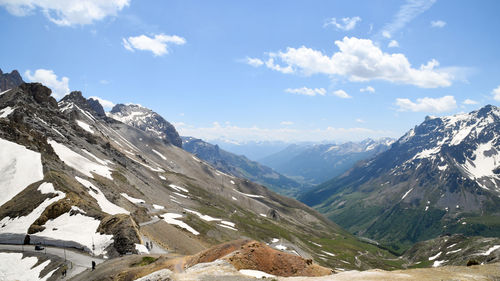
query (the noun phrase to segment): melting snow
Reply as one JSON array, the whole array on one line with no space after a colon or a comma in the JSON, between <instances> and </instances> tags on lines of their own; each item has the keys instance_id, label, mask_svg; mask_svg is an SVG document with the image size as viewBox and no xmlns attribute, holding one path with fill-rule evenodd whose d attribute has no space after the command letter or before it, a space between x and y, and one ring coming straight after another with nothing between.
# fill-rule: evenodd
<instances>
[{"instance_id":1,"label":"melting snow","mask_svg":"<svg viewBox=\"0 0 500 281\"><path fill-rule=\"evenodd\" d=\"M228 225L223 224L219 223L217 225L222 227L236 231L237 231L237 229Z\"/></svg>"},{"instance_id":2,"label":"melting snow","mask_svg":"<svg viewBox=\"0 0 500 281\"><path fill-rule=\"evenodd\" d=\"M0 206L9 201L29 185L43 179L43 170L40 153L32 151L23 146L17 144L0 138L0 186L2 190L2 196L0 196Z\"/></svg>"},{"instance_id":3,"label":"melting snow","mask_svg":"<svg viewBox=\"0 0 500 281\"><path fill-rule=\"evenodd\" d=\"M308 241L311 243L316 246L321 247L323 246L319 244L311 241Z\"/></svg>"},{"instance_id":4,"label":"melting snow","mask_svg":"<svg viewBox=\"0 0 500 281\"><path fill-rule=\"evenodd\" d=\"M163 180L167 180L166 179L164 176L160 175L159 174L159 178Z\"/></svg>"},{"instance_id":5,"label":"melting snow","mask_svg":"<svg viewBox=\"0 0 500 281\"><path fill-rule=\"evenodd\" d=\"M39 261L37 257L27 257L23 258L23 253L0 253L0 280L34 281L35 280L44 281L51 277L57 268L45 274L45 276L41 278L39 277L41 272L44 268L50 264L50 260L47 260L39 265L35 266Z\"/></svg>"},{"instance_id":6,"label":"melting snow","mask_svg":"<svg viewBox=\"0 0 500 281\"><path fill-rule=\"evenodd\" d=\"M435 256L430 257L427 259L431 261L434 260L441 255L442 252L438 252Z\"/></svg>"},{"instance_id":7,"label":"melting snow","mask_svg":"<svg viewBox=\"0 0 500 281\"><path fill-rule=\"evenodd\" d=\"M65 241L74 241L81 245L85 246L88 250L92 250L93 242L95 246L94 254L98 255L102 254L106 247L107 247L113 243L113 235L109 235L97 233L97 230L100 224L100 220L80 214L70 215L68 212L56 218L45 222L45 229L41 232L34 234L35 236L48 238Z\"/></svg>"},{"instance_id":8,"label":"melting snow","mask_svg":"<svg viewBox=\"0 0 500 281\"><path fill-rule=\"evenodd\" d=\"M82 153L83 152L92 158L98 163L102 165L107 165L110 161L103 160L97 157L91 153L84 149L82 149Z\"/></svg>"},{"instance_id":9,"label":"melting snow","mask_svg":"<svg viewBox=\"0 0 500 281\"><path fill-rule=\"evenodd\" d=\"M201 219L207 221L220 221L222 220L218 218L214 218L210 216L206 215L204 215L196 211L188 209L183 209L187 212L194 214L200 218Z\"/></svg>"},{"instance_id":10,"label":"melting snow","mask_svg":"<svg viewBox=\"0 0 500 281\"><path fill-rule=\"evenodd\" d=\"M482 253L477 254L479 255L483 255L487 256L491 254L494 251L500 248L500 245L497 245L493 246L486 251Z\"/></svg>"},{"instance_id":11,"label":"melting snow","mask_svg":"<svg viewBox=\"0 0 500 281\"><path fill-rule=\"evenodd\" d=\"M235 190L237 192L248 197L255 198L264 198L264 196L260 195L249 194L245 193Z\"/></svg>"},{"instance_id":12,"label":"melting snow","mask_svg":"<svg viewBox=\"0 0 500 281\"><path fill-rule=\"evenodd\" d=\"M165 209L165 207L160 205L153 204L153 208L159 210Z\"/></svg>"},{"instance_id":13,"label":"melting snow","mask_svg":"<svg viewBox=\"0 0 500 281\"><path fill-rule=\"evenodd\" d=\"M14 109L10 107L7 107L0 110L0 118L5 118L9 116L15 109L14 107Z\"/></svg>"},{"instance_id":14,"label":"melting snow","mask_svg":"<svg viewBox=\"0 0 500 281\"><path fill-rule=\"evenodd\" d=\"M475 157L475 160L467 160L463 167L467 170L471 178L472 179L479 178L487 176L495 176L494 169L497 168L500 163L500 153L492 146L493 140L490 142L478 145L478 147L474 153ZM484 155L488 152L494 153L490 157Z\"/></svg>"},{"instance_id":15,"label":"melting snow","mask_svg":"<svg viewBox=\"0 0 500 281\"><path fill-rule=\"evenodd\" d=\"M437 267L441 266L444 262L448 262L445 260L441 260L443 261L434 261L434 262L432 266L433 267Z\"/></svg>"},{"instance_id":16,"label":"melting snow","mask_svg":"<svg viewBox=\"0 0 500 281\"><path fill-rule=\"evenodd\" d=\"M221 224L228 225L228 226L235 227L235 223L227 221L222 220L221 223Z\"/></svg>"},{"instance_id":17,"label":"melting snow","mask_svg":"<svg viewBox=\"0 0 500 281\"><path fill-rule=\"evenodd\" d=\"M232 200L237 201L237 199L233 196L232 195Z\"/></svg>"},{"instance_id":18,"label":"melting snow","mask_svg":"<svg viewBox=\"0 0 500 281\"><path fill-rule=\"evenodd\" d=\"M402 200L414 189L412 188L406 192L402 197L401 200Z\"/></svg>"},{"instance_id":19,"label":"melting snow","mask_svg":"<svg viewBox=\"0 0 500 281\"><path fill-rule=\"evenodd\" d=\"M94 132L88 124L80 120L76 120L76 121L78 125L79 126L86 131L92 134L94 134Z\"/></svg>"},{"instance_id":20,"label":"melting snow","mask_svg":"<svg viewBox=\"0 0 500 281\"><path fill-rule=\"evenodd\" d=\"M438 146L433 148L424 150L416 154L413 158L414 159L423 159L431 157L431 156L440 152L441 148L442 147Z\"/></svg>"},{"instance_id":21,"label":"melting snow","mask_svg":"<svg viewBox=\"0 0 500 281\"><path fill-rule=\"evenodd\" d=\"M15 218L5 217L0 221L0 229L2 233L18 233L25 234L29 228L41 215L48 206L57 201L61 199L65 198L65 193L55 190L52 183L42 183L37 190L44 194L53 193L57 195L54 197L45 199L42 203L35 208L31 213L26 216L16 217Z\"/></svg>"},{"instance_id":22,"label":"melting snow","mask_svg":"<svg viewBox=\"0 0 500 281\"><path fill-rule=\"evenodd\" d=\"M185 195L177 192L172 192L176 195L184 198L188 198L189 197Z\"/></svg>"},{"instance_id":23,"label":"melting snow","mask_svg":"<svg viewBox=\"0 0 500 281\"><path fill-rule=\"evenodd\" d=\"M135 198L130 196L129 195L125 193L121 193L121 195L131 202L135 204L144 204L145 202L144 200Z\"/></svg>"},{"instance_id":24,"label":"melting snow","mask_svg":"<svg viewBox=\"0 0 500 281\"><path fill-rule=\"evenodd\" d=\"M152 149L153 152L159 156L164 160L167 160L167 158L159 152L154 149Z\"/></svg>"},{"instance_id":25,"label":"melting snow","mask_svg":"<svg viewBox=\"0 0 500 281\"><path fill-rule=\"evenodd\" d=\"M174 189L178 191L187 193L190 192L186 189L182 187L172 184L169 185L169 186Z\"/></svg>"},{"instance_id":26,"label":"melting snow","mask_svg":"<svg viewBox=\"0 0 500 281\"><path fill-rule=\"evenodd\" d=\"M244 275L253 277L258 278L274 278L275 276L261 271L255 270L245 269L241 269L243 270L239 270L240 273Z\"/></svg>"},{"instance_id":27,"label":"melting snow","mask_svg":"<svg viewBox=\"0 0 500 281\"><path fill-rule=\"evenodd\" d=\"M12 89L8 89L2 92L0 92L0 96L10 91Z\"/></svg>"},{"instance_id":28,"label":"melting snow","mask_svg":"<svg viewBox=\"0 0 500 281\"><path fill-rule=\"evenodd\" d=\"M165 213L163 216L166 223L176 225L178 226L184 229L185 229L195 235L199 235L200 233L182 221L181 221L177 219L182 218L182 215L174 213Z\"/></svg>"},{"instance_id":29,"label":"melting snow","mask_svg":"<svg viewBox=\"0 0 500 281\"><path fill-rule=\"evenodd\" d=\"M139 244L135 244L135 248L138 252L140 254L149 254L149 251L145 245Z\"/></svg>"},{"instance_id":30,"label":"melting snow","mask_svg":"<svg viewBox=\"0 0 500 281\"><path fill-rule=\"evenodd\" d=\"M236 183L232 180L230 180L230 183L234 185Z\"/></svg>"},{"instance_id":31,"label":"melting snow","mask_svg":"<svg viewBox=\"0 0 500 281\"><path fill-rule=\"evenodd\" d=\"M97 202L103 212L113 215L122 213L125 214L129 214L131 213L121 207L109 201L102 192L101 192L99 188L98 188L90 182L77 176L74 178L81 184L85 187L90 189L88 192Z\"/></svg>"},{"instance_id":32,"label":"melting snow","mask_svg":"<svg viewBox=\"0 0 500 281\"><path fill-rule=\"evenodd\" d=\"M275 243L279 242L279 239L277 238L273 238L271 241L271 243Z\"/></svg>"},{"instance_id":33,"label":"melting snow","mask_svg":"<svg viewBox=\"0 0 500 281\"><path fill-rule=\"evenodd\" d=\"M279 245L275 245L274 247L279 250L284 251L288 248L287 247L281 244L277 244Z\"/></svg>"},{"instance_id":34,"label":"melting snow","mask_svg":"<svg viewBox=\"0 0 500 281\"><path fill-rule=\"evenodd\" d=\"M333 257L334 256L336 255L334 254L333 253L322 250L321 252L323 252L323 253Z\"/></svg>"},{"instance_id":35,"label":"melting snow","mask_svg":"<svg viewBox=\"0 0 500 281\"><path fill-rule=\"evenodd\" d=\"M267 219L267 215L262 213L258 214L263 217L266 217Z\"/></svg>"},{"instance_id":36,"label":"melting snow","mask_svg":"<svg viewBox=\"0 0 500 281\"><path fill-rule=\"evenodd\" d=\"M59 158L63 161L69 166L82 173L89 177L93 178L92 172L98 174L111 180L113 180L111 173L111 169L104 165L101 165L92 161L73 151L64 145L60 144L52 140L47 141L52 147Z\"/></svg>"},{"instance_id":37,"label":"melting snow","mask_svg":"<svg viewBox=\"0 0 500 281\"><path fill-rule=\"evenodd\" d=\"M451 254L456 253L462 250L463 249L458 249L456 250L450 251L446 254Z\"/></svg>"}]
</instances>

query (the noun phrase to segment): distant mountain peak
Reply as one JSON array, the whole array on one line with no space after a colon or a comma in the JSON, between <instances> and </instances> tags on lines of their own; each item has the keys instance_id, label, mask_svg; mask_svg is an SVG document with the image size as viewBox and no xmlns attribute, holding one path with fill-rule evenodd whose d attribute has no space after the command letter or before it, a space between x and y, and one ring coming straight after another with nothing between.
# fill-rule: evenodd
<instances>
[{"instance_id":1,"label":"distant mountain peak","mask_svg":"<svg viewBox=\"0 0 500 281\"><path fill-rule=\"evenodd\" d=\"M21 76L17 70L14 70L10 73L3 73L1 69L0 70L0 92L6 91L6 90L14 88L20 85L24 82Z\"/></svg>"},{"instance_id":2,"label":"distant mountain peak","mask_svg":"<svg viewBox=\"0 0 500 281\"><path fill-rule=\"evenodd\" d=\"M182 140L179 135L174 126L157 113L148 108L138 104L116 104L109 113L108 116L114 119L144 131L155 137L159 138L178 147L182 147Z\"/></svg>"},{"instance_id":3,"label":"distant mountain peak","mask_svg":"<svg viewBox=\"0 0 500 281\"><path fill-rule=\"evenodd\" d=\"M106 116L105 112L102 106L99 101L91 98L87 100L80 91L73 91L64 97L60 100L59 105L64 110L65 107L69 108L73 104L78 106L79 108L95 113L96 116L102 117Z\"/></svg>"}]
</instances>

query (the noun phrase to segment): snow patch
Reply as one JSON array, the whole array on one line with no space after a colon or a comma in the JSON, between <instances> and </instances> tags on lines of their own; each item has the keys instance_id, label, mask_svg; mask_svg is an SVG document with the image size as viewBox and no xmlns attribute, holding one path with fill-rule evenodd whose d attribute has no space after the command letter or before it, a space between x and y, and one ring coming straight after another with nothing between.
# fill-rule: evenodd
<instances>
[{"instance_id":1,"label":"snow patch","mask_svg":"<svg viewBox=\"0 0 500 281\"><path fill-rule=\"evenodd\" d=\"M160 205L153 204L153 208L159 210L165 209L165 207Z\"/></svg>"},{"instance_id":2,"label":"snow patch","mask_svg":"<svg viewBox=\"0 0 500 281\"><path fill-rule=\"evenodd\" d=\"M182 187L172 184L169 185L169 186L174 189L180 192L183 192L187 193L190 192L186 189Z\"/></svg>"},{"instance_id":3,"label":"snow patch","mask_svg":"<svg viewBox=\"0 0 500 281\"><path fill-rule=\"evenodd\" d=\"M84 130L92 134L94 134L94 132L91 128L90 125L80 120L76 120L78 126L79 126Z\"/></svg>"},{"instance_id":4,"label":"snow patch","mask_svg":"<svg viewBox=\"0 0 500 281\"><path fill-rule=\"evenodd\" d=\"M109 201L105 196L100 190L99 188L98 188L90 182L75 175L75 179L81 184L85 187L89 189L89 195L91 195L97 202L103 212L113 215L122 213L125 214L129 214L131 213L121 207Z\"/></svg>"},{"instance_id":5,"label":"snow patch","mask_svg":"<svg viewBox=\"0 0 500 281\"><path fill-rule=\"evenodd\" d=\"M35 280L44 281L51 277L57 268L47 273L44 277L40 278L40 274L43 269L50 264L51 260L47 260L39 265L35 266L39 261L37 257L27 257L23 258L23 253L0 253L0 280L34 281Z\"/></svg>"},{"instance_id":6,"label":"snow patch","mask_svg":"<svg viewBox=\"0 0 500 281\"><path fill-rule=\"evenodd\" d=\"M164 160L167 160L167 158L159 152L154 149L152 149L152 151Z\"/></svg>"},{"instance_id":7,"label":"snow patch","mask_svg":"<svg viewBox=\"0 0 500 281\"><path fill-rule=\"evenodd\" d=\"M194 214L200 218L201 219L209 222L212 221L220 221L222 220L218 218L214 218L210 216L206 215L204 215L196 211L188 209L184 209L186 212Z\"/></svg>"},{"instance_id":8,"label":"snow patch","mask_svg":"<svg viewBox=\"0 0 500 281\"><path fill-rule=\"evenodd\" d=\"M438 267L442 265L444 263L448 261L445 260L441 260L443 261L434 261L434 262L432 266L433 267Z\"/></svg>"},{"instance_id":9,"label":"snow patch","mask_svg":"<svg viewBox=\"0 0 500 281\"><path fill-rule=\"evenodd\" d=\"M163 180L167 180L166 179L164 176L160 175L159 174L159 178Z\"/></svg>"},{"instance_id":10,"label":"snow patch","mask_svg":"<svg viewBox=\"0 0 500 281\"><path fill-rule=\"evenodd\" d=\"M2 190L2 196L0 196L0 206L9 201L22 191L29 185L43 179L43 167L41 161L41 157L40 153L32 151L23 146L17 144L0 138L0 186Z\"/></svg>"},{"instance_id":11,"label":"snow patch","mask_svg":"<svg viewBox=\"0 0 500 281\"><path fill-rule=\"evenodd\" d=\"M7 107L0 110L0 118L5 118L9 116L13 111L14 113L15 108Z\"/></svg>"},{"instance_id":12,"label":"snow patch","mask_svg":"<svg viewBox=\"0 0 500 281\"><path fill-rule=\"evenodd\" d=\"M166 213L162 216L164 217L164 221L168 223L169 224L176 225L190 232L195 235L199 235L200 233L187 224L177 219L182 218L182 215L174 213Z\"/></svg>"},{"instance_id":13,"label":"snow patch","mask_svg":"<svg viewBox=\"0 0 500 281\"><path fill-rule=\"evenodd\" d=\"M487 255L489 255L494 251L500 248L500 245L497 245L493 246L486 251L482 253L477 254L479 255L489 256Z\"/></svg>"},{"instance_id":14,"label":"snow patch","mask_svg":"<svg viewBox=\"0 0 500 281\"><path fill-rule=\"evenodd\" d=\"M145 200L139 199L132 197L125 193L119 193L129 201L135 204L144 204L145 202Z\"/></svg>"},{"instance_id":15,"label":"snow patch","mask_svg":"<svg viewBox=\"0 0 500 281\"><path fill-rule=\"evenodd\" d=\"M89 177L93 178L92 173L95 173L111 180L113 180L112 175L111 177L112 170L106 166L94 162L73 151L64 145L52 140L47 141L52 147L59 158L67 164L67 165Z\"/></svg>"},{"instance_id":16,"label":"snow patch","mask_svg":"<svg viewBox=\"0 0 500 281\"><path fill-rule=\"evenodd\" d=\"M149 254L149 251L145 245L139 244L135 244L135 248L139 254Z\"/></svg>"},{"instance_id":17,"label":"snow patch","mask_svg":"<svg viewBox=\"0 0 500 281\"><path fill-rule=\"evenodd\" d=\"M245 269L241 269L243 270L239 270L240 273L244 275L253 277L258 278L274 278L275 276L261 271L255 270Z\"/></svg>"},{"instance_id":18,"label":"snow patch","mask_svg":"<svg viewBox=\"0 0 500 281\"><path fill-rule=\"evenodd\" d=\"M412 188L406 192L402 197L401 200L402 200L414 189Z\"/></svg>"},{"instance_id":19,"label":"snow patch","mask_svg":"<svg viewBox=\"0 0 500 281\"><path fill-rule=\"evenodd\" d=\"M441 255L442 252L438 252L435 256L429 257L428 260L430 261L434 260Z\"/></svg>"},{"instance_id":20,"label":"snow patch","mask_svg":"<svg viewBox=\"0 0 500 281\"><path fill-rule=\"evenodd\" d=\"M321 252L325 254L333 257L334 256L336 255L334 254L333 253L322 250Z\"/></svg>"}]
</instances>

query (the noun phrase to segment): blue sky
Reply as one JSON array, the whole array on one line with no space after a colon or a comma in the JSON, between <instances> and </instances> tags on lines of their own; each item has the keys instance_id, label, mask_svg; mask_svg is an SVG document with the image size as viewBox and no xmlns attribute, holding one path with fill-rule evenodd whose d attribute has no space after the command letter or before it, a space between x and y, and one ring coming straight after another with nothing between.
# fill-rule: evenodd
<instances>
[{"instance_id":1,"label":"blue sky","mask_svg":"<svg viewBox=\"0 0 500 281\"><path fill-rule=\"evenodd\" d=\"M269 1L71 0L0 0L1 67L4 72L18 69L26 81L40 81L51 87L58 98L71 90L81 90L86 97L95 96L114 103L137 103L152 109L174 124L181 134L208 139L228 139L239 142L252 140L311 141L335 141L358 140L368 137L399 136L422 121L426 115L447 115L475 110L485 104L500 104L500 64L498 52L500 41L498 34L500 1L414 0L410 1Z\"/></svg>"}]
</instances>

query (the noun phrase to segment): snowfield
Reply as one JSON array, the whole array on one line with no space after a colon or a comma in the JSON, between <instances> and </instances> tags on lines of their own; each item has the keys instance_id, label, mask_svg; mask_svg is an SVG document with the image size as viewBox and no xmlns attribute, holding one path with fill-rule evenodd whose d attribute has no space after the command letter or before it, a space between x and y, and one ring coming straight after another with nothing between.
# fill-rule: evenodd
<instances>
[{"instance_id":1,"label":"snowfield","mask_svg":"<svg viewBox=\"0 0 500 281\"><path fill-rule=\"evenodd\" d=\"M255 270L245 269L241 269L243 270L239 270L240 273L244 275L253 277L258 278L274 278L275 276L261 271Z\"/></svg>"},{"instance_id":2,"label":"snowfield","mask_svg":"<svg viewBox=\"0 0 500 281\"><path fill-rule=\"evenodd\" d=\"M135 204L144 204L145 202L144 200L135 198L130 196L129 195L125 193L121 193L122 196L131 202Z\"/></svg>"},{"instance_id":3,"label":"snowfield","mask_svg":"<svg viewBox=\"0 0 500 281\"><path fill-rule=\"evenodd\" d=\"M32 281L37 280L44 281L53 275L56 269L49 272L42 277L40 277L40 274L43 269L50 264L50 260L47 260L39 265L35 266L38 262L38 258L34 257L27 257L23 258L23 253L0 253L0 280L5 281L11 280L22 281Z\"/></svg>"},{"instance_id":4,"label":"snowfield","mask_svg":"<svg viewBox=\"0 0 500 281\"><path fill-rule=\"evenodd\" d=\"M125 214L129 214L131 213L121 207L109 201L105 196L100 190L99 188L98 188L90 182L86 180L76 176L75 179L81 184L88 189L89 194L95 199L103 212L113 215L122 213Z\"/></svg>"},{"instance_id":5,"label":"snowfield","mask_svg":"<svg viewBox=\"0 0 500 281\"><path fill-rule=\"evenodd\" d=\"M80 120L76 120L78 126L82 128L84 130L92 134L94 134L94 132L91 128L90 125Z\"/></svg>"},{"instance_id":6,"label":"snowfield","mask_svg":"<svg viewBox=\"0 0 500 281\"><path fill-rule=\"evenodd\" d=\"M52 183L42 183L37 190L44 194L53 193L57 195L52 198L47 198L29 214L26 216L11 218L7 216L3 218L0 222L0 232L3 234L26 234L29 228L41 215L46 208L53 203L65 198L65 193L55 190Z\"/></svg>"},{"instance_id":7,"label":"snowfield","mask_svg":"<svg viewBox=\"0 0 500 281\"><path fill-rule=\"evenodd\" d=\"M78 171L91 178L93 178L92 173L95 173L111 180L113 180L111 175L112 171L109 167L94 162L73 151L64 145L52 140L47 141L52 147L59 158L63 161L69 166Z\"/></svg>"},{"instance_id":8,"label":"snowfield","mask_svg":"<svg viewBox=\"0 0 500 281\"><path fill-rule=\"evenodd\" d=\"M97 233L97 230L100 223L100 220L80 214L70 215L70 213L66 213L52 220L47 221L45 225L45 229L41 232L32 235L32 239L34 237L42 239L44 241L48 240L49 244L63 245L68 246L85 247L87 251L91 251L94 247L93 253L96 255L102 254L107 247L113 243L113 235L109 235ZM51 243L49 240L68 241L63 244L63 242ZM77 242L76 246L69 241Z\"/></svg>"},{"instance_id":9,"label":"snowfield","mask_svg":"<svg viewBox=\"0 0 500 281\"><path fill-rule=\"evenodd\" d=\"M29 185L35 182L42 180L44 176L40 153L32 151L23 146L17 144L0 138L0 185L2 193L0 197L0 206L9 201L22 191Z\"/></svg>"}]
</instances>

